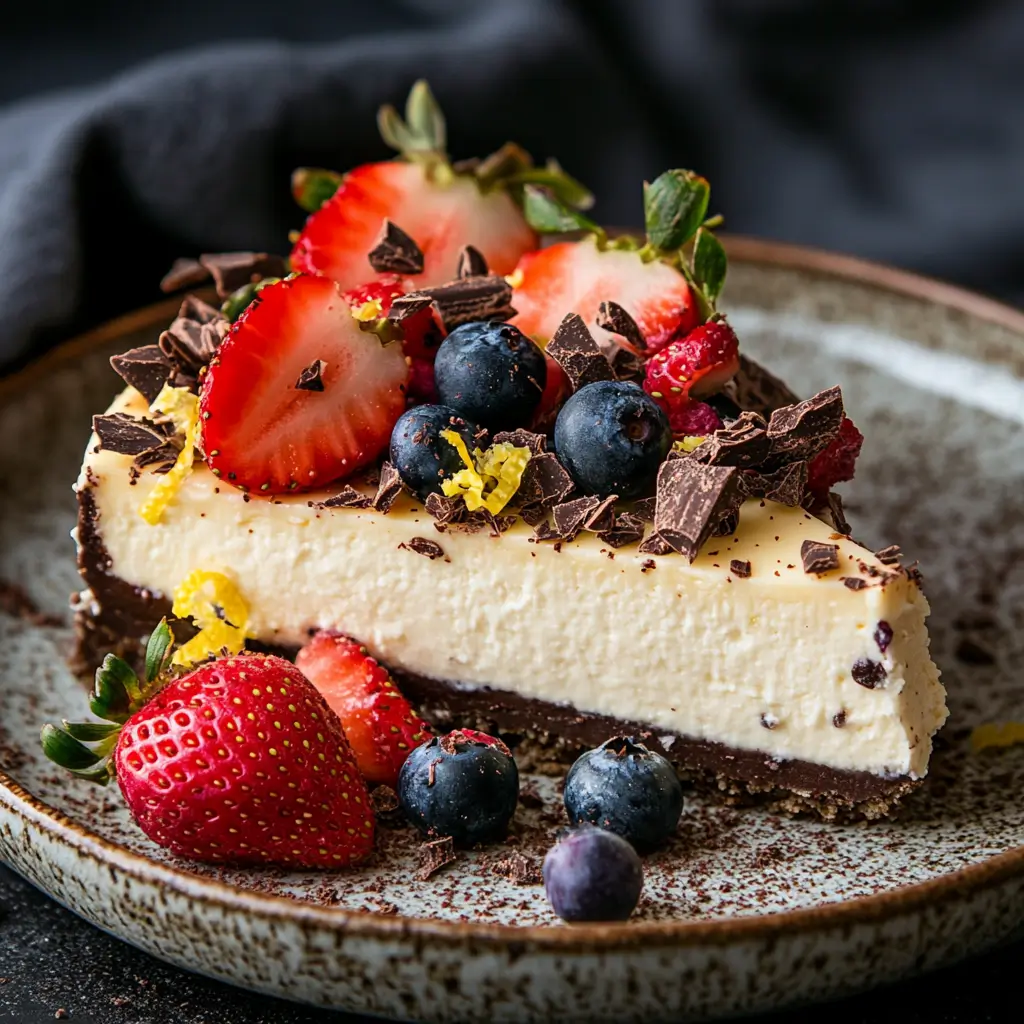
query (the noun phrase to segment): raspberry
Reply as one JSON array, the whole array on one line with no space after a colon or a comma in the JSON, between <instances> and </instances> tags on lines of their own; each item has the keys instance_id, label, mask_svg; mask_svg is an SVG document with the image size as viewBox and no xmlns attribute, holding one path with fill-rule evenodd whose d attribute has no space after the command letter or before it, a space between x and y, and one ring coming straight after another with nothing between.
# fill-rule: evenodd
<instances>
[{"instance_id":1,"label":"raspberry","mask_svg":"<svg viewBox=\"0 0 1024 1024\"><path fill-rule=\"evenodd\" d=\"M839 482L853 479L855 471L855 464L865 437L848 417L843 418L836 438L808 464L808 489L817 496L823 497Z\"/></svg>"},{"instance_id":2,"label":"raspberry","mask_svg":"<svg viewBox=\"0 0 1024 1024\"><path fill-rule=\"evenodd\" d=\"M674 436L680 437L691 436L706 436L721 428L722 422L715 410L708 404L698 401L686 401L681 403L672 403L668 411L670 425Z\"/></svg>"},{"instance_id":3,"label":"raspberry","mask_svg":"<svg viewBox=\"0 0 1024 1024\"><path fill-rule=\"evenodd\" d=\"M671 404L666 411L676 404L675 396L690 397L705 397L720 389L738 370L738 344L735 333L724 320L714 320L699 326L651 357L647 364L644 388L656 399L663 398Z\"/></svg>"},{"instance_id":4,"label":"raspberry","mask_svg":"<svg viewBox=\"0 0 1024 1024\"><path fill-rule=\"evenodd\" d=\"M434 378L434 364L432 359L416 356L409 359L410 375L408 386L408 394L415 399L430 403L437 402L437 395Z\"/></svg>"}]
</instances>

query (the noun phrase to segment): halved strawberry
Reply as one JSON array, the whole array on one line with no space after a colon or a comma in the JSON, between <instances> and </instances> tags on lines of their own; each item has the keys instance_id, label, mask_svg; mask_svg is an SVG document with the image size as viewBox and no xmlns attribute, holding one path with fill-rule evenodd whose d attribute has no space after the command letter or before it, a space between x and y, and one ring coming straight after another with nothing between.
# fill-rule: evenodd
<instances>
[{"instance_id":1,"label":"halved strawberry","mask_svg":"<svg viewBox=\"0 0 1024 1024\"><path fill-rule=\"evenodd\" d=\"M676 269L658 258L645 263L638 251L600 247L593 236L575 242L563 242L523 256L512 276L515 287L512 302L518 313L512 322L542 346L548 342L567 313L577 312L587 323L596 338L606 333L597 325L598 308L603 301L615 301L630 314L640 328L650 350L657 351L677 337L687 334L700 320L698 305L684 276Z\"/></svg>"},{"instance_id":2,"label":"halved strawberry","mask_svg":"<svg viewBox=\"0 0 1024 1024\"><path fill-rule=\"evenodd\" d=\"M736 374L739 366L738 342L735 333L724 319L716 319L697 327L651 357L647 364L644 388L670 414L691 399L712 395Z\"/></svg>"},{"instance_id":3,"label":"halved strawberry","mask_svg":"<svg viewBox=\"0 0 1024 1024\"><path fill-rule=\"evenodd\" d=\"M410 751L431 737L431 728L418 717L396 687L387 671L356 641L334 631L320 631L297 653L296 666L316 687L341 720L345 735L354 753L360 772L367 781L396 786L400 769Z\"/></svg>"},{"instance_id":4,"label":"halved strawberry","mask_svg":"<svg viewBox=\"0 0 1024 1024\"><path fill-rule=\"evenodd\" d=\"M251 491L266 494L324 485L369 463L387 446L392 428L404 410L408 367L399 344L383 345L375 334L362 330L349 302L330 279L300 275L265 287L232 328L211 364L201 390L202 444L210 469L224 480ZM320 360L322 391L296 388L301 374Z\"/></svg>"}]
</instances>

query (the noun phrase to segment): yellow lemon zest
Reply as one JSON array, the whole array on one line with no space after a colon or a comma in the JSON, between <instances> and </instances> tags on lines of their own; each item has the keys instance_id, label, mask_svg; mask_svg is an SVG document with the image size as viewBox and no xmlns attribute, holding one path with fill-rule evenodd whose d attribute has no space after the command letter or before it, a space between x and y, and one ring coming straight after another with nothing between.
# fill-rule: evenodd
<instances>
[{"instance_id":1,"label":"yellow lemon zest","mask_svg":"<svg viewBox=\"0 0 1024 1024\"><path fill-rule=\"evenodd\" d=\"M975 727L972 731L970 737L971 747L974 752L979 752L986 749L1007 747L1024 742L1024 723L1011 721L1003 723L988 723Z\"/></svg>"},{"instance_id":2,"label":"yellow lemon zest","mask_svg":"<svg viewBox=\"0 0 1024 1024\"><path fill-rule=\"evenodd\" d=\"M494 514L501 512L517 491L531 455L529 448L515 446L508 442L493 444L485 452L475 448L472 459L463 439L455 430L443 430L439 435L455 448L466 467L442 482L442 492L449 497L462 497L469 512L484 508Z\"/></svg>"},{"instance_id":3,"label":"yellow lemon zest","mask_svg":"<svg viewBox=\"0 0 1024 1024\"><path fill-rule=\"evenodd\" d=\"M380 299L371 299L358 306L353 306L351 310L353 318L358 321L366 323L374 321L382 317L383 313L382 305Z\"/></svg>"},{"instance_id":4,"label":"yellow lemon zest","mask_svg":"<svg viewBox=\"0 0 1024 1024\"><path fill-rule=\"evenodd\" d=\"M191 572L174 590L172 612L177 618L191 618L199 630L198 634L176 650L173 656L173 664L187 666L215 655L225 649L232 654L242 651L248 633L249 607L234 582L222 573L198 569Z\"/></svg>"},{"instance_id":5,"label":"yellow lemon zest","mask_svg":"<svg viewBox=\"0 0 1024 1024\"><path fill-rule=\"evenodd\" d=\"M678 451L689 453L697 449L706 439L706 435L692 435L690 436L685 436L673 443L673 448Z\"/></svg>"},{"instance_id":6,"label":"yellow lemon zest","mask_svg":"<svg viewBox=\"0 0 1024 1024\"><path fill-rule=\"evenodd\" d=\"M184 444L172 468L158 480L139 509L139 514L151 525L156 525L161 519L164 512L192 470L199 431L199 408L198 397L185 388L175 388L166 384L150 406L150 413L164 415L171 420L177 432L184 434Z\"/></svg>"},{"instance_id":7,"label":"yellow lemon zest","mask_svg":"<svg viewBox=\"0 0 1024 1024\"><path fill-rule=\"evenodd\" d=\"M506 283L513 288L517 288L522 285L524 278L524 273L522 269L517 267L511 274L505 276Z\"/></svg>"}]
</instances>

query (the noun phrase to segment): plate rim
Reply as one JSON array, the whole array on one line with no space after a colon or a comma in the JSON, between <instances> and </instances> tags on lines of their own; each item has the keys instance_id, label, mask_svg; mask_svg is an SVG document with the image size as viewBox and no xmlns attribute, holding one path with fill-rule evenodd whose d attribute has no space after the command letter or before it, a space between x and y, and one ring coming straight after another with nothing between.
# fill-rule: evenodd
<instances>
[{"instance_id":1,"label":"plate rim","mask_svg":"<svg viewBox=\"0 0 1024 1024\"><path fill-rule=\"evenodd\" d=\"M0 766L0 805L99 866L113 866L139 881L165 887L184 898L262 917L265 921L312 925L367 939L408 938L454 939L503 948L514 942L520 948L561 953L600 953L641 947L649 950L653 941L672 946L729 945L748 939L766 939L822 929L885 922L921 908L969 898L1024 874L1024 844L943 875L892 890L806 908L700 921L667 921L608 924L519 926L387 915L378 912L329 908L276 895L256 892L154 860L104 838L28 792ZM1006 328L1024 338L1024 312L1002 302L946 282L857 257L804 246L749 237L723 236L729 258L737 262L812 272L945 307ZM46 375L126 333L157 325L175 314L181 300L180 294L120 316L61 344L17 371L0 377L0 402Z\"/></svg>"}]
</instances>

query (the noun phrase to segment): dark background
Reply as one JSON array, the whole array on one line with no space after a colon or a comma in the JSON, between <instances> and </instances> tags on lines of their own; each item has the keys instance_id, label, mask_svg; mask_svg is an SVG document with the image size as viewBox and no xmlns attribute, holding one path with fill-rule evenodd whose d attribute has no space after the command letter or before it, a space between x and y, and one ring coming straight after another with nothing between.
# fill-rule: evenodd
<instances>
[{"instance_id":1,"label":"dark background","mask_svg":"<svg viewBox=\"0 0 1024 1024\"><path fill-rule=\"evenodd\" d=\"M729 230L845 251L939 276L1020 304L1024 297L1024 3L885 0L286 0L273 4L238 0L9 0L0 7L0 368L20 364L71 333L159 297L156 283L174 256L236 248L287 251L286 233L303 219L288 195L288 173L299 164L344 167L388 155L376 136L373 113L382 101L400 103L414 78L427 76L448 115L453 156L483 155L512 136L541 158L552 154L598 193L598 218L621 225L640 220L640 181L670 166L689 166L711 178L714 208L726 213ZM175 972L80 923L0 867L0 1019L46 1022L62 1007L89 1024L293 1024L343 1018L294 1008ZM1014 1000L1024 949L1017 946L936 976L831 1007L772 1020L853 1022L900 1018L903 1022L1000 1020Z\"/></svg>"}]
</instances>

